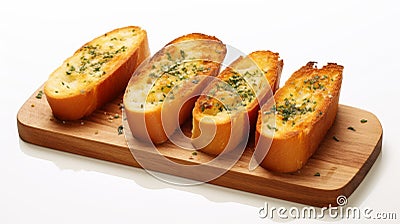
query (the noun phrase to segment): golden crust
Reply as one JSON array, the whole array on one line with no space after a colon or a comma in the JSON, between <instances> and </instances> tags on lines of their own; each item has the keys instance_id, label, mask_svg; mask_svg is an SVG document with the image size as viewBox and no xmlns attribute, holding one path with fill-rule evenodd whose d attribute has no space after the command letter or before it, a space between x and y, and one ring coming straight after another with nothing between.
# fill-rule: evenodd
<instances>
[{"instance_id":1,"label":"golden crust","mask_svg":"<svg viewBox=\"0 0 400 224\"><path fill-rule=\"evenodd\" d=\"M219 39L214 36L212 36L200 33L191 33L179 37L169 42L166 46L176 43L185 41L198 40L212 40L217 41L222 43Z\"/></svg>"},{"instance_id":2,"label":"golden crust","mask_svg":"<svg viewBox=\"0 0 400 224\"><path fill-rule=\"evenodd\" d=\"M146 31L135 25L116 29L94 39L84 45L79 49L69 58L64 61L63 65L56 69L50 76L44 87L44 92L55 117L64 120L76 120L89 115L95 110L116 97L124 90L132 74L140 63L150 55ZM128 32L132 32L133 29L138 40L130 46L127 46L127 53L122 56L117 55L105 64L105 68L107 69L107 73L100 78L85 86L72 87L67 91L57 90L61 82L64 86L64 81L59 81L65 79L66 71L65 66L82 57L80 53L93 43L106 43L106 37L121 35ZM76 78L78 81L83 79L83 76L88 74L81 75L77 74Z\"/></svg>"},{"instance_id":3,"label":"golden crust","mask_svg":"<svg viewBox=\"0 0 400 224\"><path fill-rule=\"evenodd\" d=\"M259 112L256 130L256 145L262 147L260 142L272 140L272 144L266 156L263 160L260 165L265 168L273 171L282 172L293 172L305 165L307 161L316 150L334 121L337 112L342 78L343 66L331 63L319 69L314 66L315 62L309 62L290 77L282 88L278 90L274 97L276 106L285 102L289 102L288 98L295 93L292 92L294 86L301 85L300 89L304 90L310 87L308 80L316 81L310 89L312 89L317 86L317 82L316 75L320 80L324 79L325 83L330 82L325 86L318 84L321 88L316 89L313 94L319 96L314 98L316 106L314 111L310 109L310 113L306 112L300 116L298 112L292 117L287 117L279 115L279 110L276 116L276 130L273 136L266 132L262 112L270 109L266 104ZM298 95L299 98L307 95L307 90L306 93Z\"/></svg>"},{"instance_id":4,"label":"golden crust","mask_svg":"<svg viewBox=\"0 0 400 224\"><path fill-rule=\"evenodd\" d=\"M139 110L136 108L129 106L130 96L126 91L124 98L124 102L128 120L130 126L134 137L143 141L150 141L155 144L160 144L166 142L169 137L162 122L170 122L162 119L162 110L171 111L168 115L171 120L175 118L176 112L178 115L178 123L180 125L189 118L192 112L197 96L185 102L182 106L179 111L176 111L172 108L176 100L169 101L168 104L161 104L150 109L146 109ZM198 61L205 70L196 72L202 76L215 76L219 73L220 66L226 53L226 49L222 42L215 37L199 33L192 33L177 38L167 44L166 46L186 41L197 40L206 40L217 41L219 46L223 46L222 51L215 58L216 61L220 60L220 63L213 61ZM200 94L208 83L207 79L202 79L194 86L187 86L189 87L182 86L180 90L182 95L186 94L185 92L190 92ZM165 52L161 50L153 56L148 67L150 68L152 61L157 62L159 58L164 57ZM129 84L127 90L128 92L132 84Z\"/></svg>"},{"instance_id":5,"label":"golden crust","mask_svg":"<svg viewBox=\"0 0 400 224\"><path fill-rule=\"evenodd\" d=\"M283 60L280 59L279 53L275 53L270 51L255 51L250 54L249 57L253 59L257 64L260 68L268 68L268 72L266 75L266 77L269 83L270 87L273 91L275 93L279 87L280 80L281 74L283 67Z\"/></svg>"},{"instance_id":6,"label":"golden crust","mask_svg":"<svg viewBox=\"0 0 400 224\"><path fill-rule=\"evenodd\" d=\"M252 101L246 108L246 115L249 120L250 130L244 130L243 125L247 125L247 121L241 122L241 119L236 119L236 123L233 124L226 114L217 114L210 117L210 116L204 113L201 108L204 103L212 104L211 100L204 95L200 96L196 102L193 112L192 140L193 139L192 143L196 148L200 148L202 151L212 155L217 155L221 153L225 150L229 150L235 148L245 137L248 131L254 130L257 117L257 113L259 109L259 104L258 100L265 101L268 96L271 96L271 89L273 93L278 87L283 64L283 60L279 60L279 54L269 51L255 51L248 56L256 64L259 69L261 69L269 84L270 90L264 91L262 95ZM208 139L210 134L206 128L204 128L204 133L201 133L200 128L202 119L208 116L215 121L216 127L216 132L214 138L204 147L204 140L200 138ZM236 74L233 70L244 58L240 57L216 77L225 81ZM208 125L204 122L203 120L203 125Z\"/></svg>"}]
</instances>

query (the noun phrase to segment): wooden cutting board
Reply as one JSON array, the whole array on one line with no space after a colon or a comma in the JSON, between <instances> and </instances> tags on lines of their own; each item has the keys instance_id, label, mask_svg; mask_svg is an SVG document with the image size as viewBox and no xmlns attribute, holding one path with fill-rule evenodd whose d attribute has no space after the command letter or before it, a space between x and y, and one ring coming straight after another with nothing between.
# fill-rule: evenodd
<instances>
[{"instance_id":1,"label":"wooden cutting board","mask_svg":"<svg viewBox=\"0 0 400 224\"><path fill-rule=\"evenodd\" d=\"M249 143L242 157L234 166L219 178L209 181L209 183L222 186L286 200L321 207L331 205L337 205L336 198L341 195L349 197L365 177L381 151L382 141L382 127L376 116L369 112L348 106L340 105L335 123L328 133L317 151L300 171L290 174L282 174L270 172L260 167L250 172L248 166L254 145ZM54 118L43 93L41 100L36 97L42 88L41 86L24 104L18 112L17 120L19 135L25 141L34 144L81 155L131 166L140 167L128 148L124 134L120 134L119 126L122 125L121 98L117 99L94 112L91 116L79 121L60 121ZM200 151L194 156L191 151L182 149L167 141L156 149L163 155L174 162L189 165L198 165L213 159ZM157 171L191 179L200 179L202 174L196 171L187 172L177 169L172 169L166 164L157 160L157 156L141 147L133 145L134 150L138 151L151 164L145 167ZM191 122L188 122L182 126L183 133L190 134ZM366 119L367 123L361 123L361 119ZM352 126L356 131L347 128ZM339 141L333 140L334 135ZM249 142L253 142L253 135Z\"/></svg>"}]
</instances>

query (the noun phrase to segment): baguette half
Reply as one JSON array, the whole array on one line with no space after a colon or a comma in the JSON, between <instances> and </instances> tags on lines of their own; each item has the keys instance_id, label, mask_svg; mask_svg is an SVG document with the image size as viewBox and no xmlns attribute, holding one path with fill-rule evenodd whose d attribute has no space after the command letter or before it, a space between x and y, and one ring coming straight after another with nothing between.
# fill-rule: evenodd
<instances>
[{"instance_id":1,"label":"baguette half","mask_svg":"<svg viewBox=\"0 0 400 224\"><path fill-rule=\"evenodd\" d=\"M228 151L237 147L255 127L259 105L266 101L268 97L272 97L279 84L280 77L283 65L283 61L279 59L279 54L268 51L256 51L245 57L240 57L222 72L218 77L221 80L213 82L202 94L196 102L193 112L192 143L195 148L212 155L218 155L226 149Z\"/></svg>"},{"instance_id":2,"label":"baguette half","mask_svg":"<svg viewBox=\"0 0 400 224\"><path fill-rule=\"evenodd\" d=\"M297 71L288 79L283 87L277 91L274 97L275 103L266 103L259 112L256 130L256 151L267 153L260 165L268 170L280 172L293 172L303 167L316 150L334 121L337 113L339 96L341 87L342 79L343 66L332 63L329 63L320 69L316 68L314 62L309 62ZM265 143L273 141L269 149L262 147L270 145Z\"/></svg>"},{"instance_id":3,"label":"baguette half","mask_svg":"<svg viewBox=\"0 0 400 224\"><path fill-rule=\"evenodd\" d=\"M197 33L194 33L179 37L169 43L140 68L128 85L123 100L128 121L131 130L134 137L142 141L160 144L168 140L173 133L190 115L197 97L208 83L208 78L218 75L220 66L226 54L226 46L219 40L215 37Z\"/></svg>"},{"instance_id":4,"label":"baguette half","mask_svg":"<svg viewBox=\"0 0 400 224\"><path fill-rule=\"evenodd\" d=\"M123 92L132 74L141 62L150 56L146 31L136 26L128 26L111 31L92 40L81 47L59 67L50 75L44 87L44 92L55 117L64 120L76 120L89 115L95 110L116 97Z\"/></svg>"}]
</instances>

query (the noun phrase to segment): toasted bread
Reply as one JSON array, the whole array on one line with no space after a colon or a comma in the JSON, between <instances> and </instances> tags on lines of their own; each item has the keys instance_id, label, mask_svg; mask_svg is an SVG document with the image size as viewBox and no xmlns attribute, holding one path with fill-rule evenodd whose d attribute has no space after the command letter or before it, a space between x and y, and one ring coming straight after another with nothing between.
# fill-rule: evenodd
<instances>
[{"instance_id":1,"label":"toasted bread","mask_svg":"<svg viewBox=\"0 0 400 224\"><path fill-rule=\"evenodd\" d=\"M272 97L274 92L278 88L280 76L283 65L283 61L279 59L279 54L268 51L257 51L250 54L246 57L240 57L224 70L221 74L217 76L222 82L218 81L213 82L202 94L196 102L193 112L192 142L193 146L209 154L217 155L226 150L234 149L244 140L251 130L254 130L260 103L263 103L268 97Z\"/></svg>"},{"instance_id":2,"label":"toasted bread","mask_svg":"<svg viewBox=\"0 0 400 224\"><path fill-rule=\"evenodd\" d=\"M315 62L309 62L290 77L282 88L277 91L274 97L275 104L269 103L265 104L259 112L256 130L256 150L260 150L267 153L260 165L268 170L280 172L293 172L303 167L318 147L320 143L333 123L337 112L342 79L343 66L331 63L319 69L314 66ZM266 142L271 142L272 139L272 143L269 149L264 147Z\"/></svg>"},{"instance_id":3,"label":"toasted bread","mask_svg":"<svg viewBox=\"0 0 400 224\"><path fill-rule=\"evenodd\" d=\"M177 38L169 43L152 57L134 76L128 85L123 100L129 125L134 137L142 141L150 141L156 144L164 143L173 133L190 115L197 97L208 83L207 77L212 77L217 75L221 64L226 54L226 47L221 41L214 37L203 34L193 33Z\"/></svg>"},{"instance_id":4,"label":"toasted bread","mask_svg":"<svg viewBox=\"0 0 400 224\"><path fill-rule=\"evenodd\" d=\"M116 97L123 92L132 74L140 63L149 56L149 49L146 31L136 26L128 26L111 31L88 42L79 49L51 74L44 86L44 92L55 117L64 120L76 120L89 115L95 110Z\"/></svg>"}]
</instances>

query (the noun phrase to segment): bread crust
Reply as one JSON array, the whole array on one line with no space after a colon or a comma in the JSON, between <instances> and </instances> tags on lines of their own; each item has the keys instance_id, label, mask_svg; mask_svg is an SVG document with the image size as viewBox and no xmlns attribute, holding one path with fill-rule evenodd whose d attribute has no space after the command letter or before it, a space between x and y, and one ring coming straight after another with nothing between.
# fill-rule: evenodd
<instances>
[{"instance_id":1,"label":"bread crust","mask_svg":"<svg viewBox=\"0 0 400 224\"><path fill-rule=\"evenodd\" d=\"M338 65L334 63L330 63L320 69L314 67L315 62L309 62L290 77L282 88L278 90L274 97L276 105L281 104L283 100L287 98L291 94L288 89L295 84L297 79L300 82L305 82L316 76L322 77L327 76L332 82L330 89L318 92L313 94L322 94L323 100L317 102L318 109L305 115L310 117L305 122L297 124L293 127L282 130L279 124L282 120L282 116L276 115L277 124L276 127L279 131L275 131L273 136L264 133L262 129L263 125L262 113L269 110L270 105L267 104L259 111L256 129L256 150L264 151L269 150L267 154L260 164L263 167L269 170L279 172L294 172L303 167L316 150L334 121L337 113L342 77L343 66ZM266 143L273 141L269 149L263 147ZM305 85L301 88L307 88Z\"/></svg>"},{"instance_id":2,"label":"bread crust","mask_svg":"<svg viewBox=\"0 0 400 224\"><path fill-rule=\"evenodd\" d=\"M192 112L197 96L190 98L179 108L180 104L176 107L174 100L162 104L154 108L139 110L130 106L129 105L130 97L128 92L130 87L130 83L124 97L124 102L129 125L134 137L142 141L150 141L155 144L160 144L166 142L171 133L177 128L174 124L163 126L167 123L171 123L170 119L176 118L176 113L178 116L178 124L180 125L189 118ZM192 33L177 38L168 43L166 46L187 41L199 40L214 41L223 46L220 58L215 61L202 61L201 63L204 68L204 72L198 72L203 76L215 76L219 73L220 65L226 53L225 45L220 40L215 37L199 33ZM181 88L179 95L185 96L190 94L197 95L208 85L207 79L200 79L202 80L192 86L193 83L189 83ZM165 54L162 49L153 56L149 63L149 68L153 61L156 61ZM164 115L166 118L162 119Z\"/></svg>"},{"instance_id":3,"label":"bread crust","mask_svg":"<svg viewBox=\"0 0 400 224\"><path fill-rule=\"evenodd\" d=\"M185 41L200 40L208 40L220 42L222 43L222 41L217 38L217 37L200 33L190 33L176 38L165 45L166 46L177 43Z\"/></svg>"},{"instance_id":4,"label":"bread crust","mask_svg":"<svg viewBox=\"0 0 400 224\"><path fill-rule=\"evenodd\" d=\"M278 87L283 64L283 60L279 60L279 54L269 51L255 51L248 56L262 72L269 71L263 75L268 81L269 87L265 87L265 91L255 99L247 106L244 114L240 114L231 119L226 114L210 116L205 114L201 109L204 102L208 102L206 94L213 88L211 87L206 89L196 102L193 112L192 143L194 147L198 148L202 151L212 155L220 155L224 150L228 151L237 147L249 133L254 130L257 118L257 113L259 109L259 105L266 101L269 96L270 98ZM236 73L233 71L245 58L239 58L235 61L218 76L221 80L227 80ZM215 135L213 137L209 130L213 130L214 121L216 125ZM202 120L206 117L210 118L213 122ZM204 126L202 134L200 129L200 125ZM249 129L245 127L251 127Z\"/></svg>"},{"instance_id":5,"label":"bread crust","mask_svg":"<svg viewBox=\"0 0 400 224\"><path fill-rule=\"evenodd\" d=\"M143 61L150 55L146 31L135 25L116 29L94 39L84 45L79 49L58 68L51 74L44 87L44 92L55 117L62 120L77 120L89 115L95 110L99 108L107 102L112 100L123 92L132 74L142 61ZM103 42L102 38L104 39L108 36L117 35L122 32L132 32L132 29L138 37L137 41L131 46L127 47L128 54L122 57L115 56L116 59L111 59L106 66L108 70L107 74L86 87L72 90L62 94L54 91L55 81L65 74L65 70L64 65L74 61L86 47L93 43Z\"/></svg>"}]
</instances>

